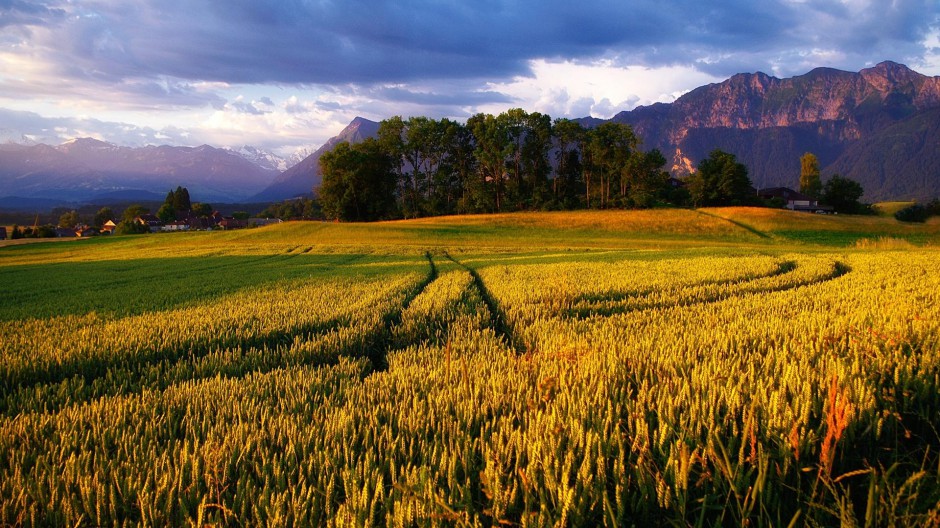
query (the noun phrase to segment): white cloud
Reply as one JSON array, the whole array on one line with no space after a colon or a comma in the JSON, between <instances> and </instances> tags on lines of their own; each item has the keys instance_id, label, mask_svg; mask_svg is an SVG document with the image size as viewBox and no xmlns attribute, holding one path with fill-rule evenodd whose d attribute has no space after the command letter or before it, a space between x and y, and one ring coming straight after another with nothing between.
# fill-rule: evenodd
<instances>
[{"instance_id":1,"label":"white cloud","mask_svg":"<svg viewBox=\"0 0 940 528\"><path fill-rule=\"evenodd\" d=\"M672 102L680 95L698 86L722 80L687 66L646 67L642 66L620 66L609 60L602 60L590 63L538 59L530 62L532 75L528 77L517 77L507 82L488 84L489 89L511 95L516 101L515 105L531 111L539 111L557 117L584 117L588 115L600 118L608 118L620 111L632 109L639 105L647 105L657 102ZM502 111L489 104L485 111Z\"/></svg>"},{"instance_id":2,"label":"white cloud","mask_svg":"<svg viewBox=\"0 0 940 528\"><path fill-rule=\"evenodd\" d=\"M281 155L289 155L300 149L313 150L344 128L368 100L314 89L296 90L288 95L281 88L253 86L240 89L234 86L228 103L221 108L203 114L188 127L194 137L214 145L234 148L249 145L265 148ZM368 116L378 120L386 116Z\"/></svg>"},{"instance_id":3,"label":"white cloud","mask_svg":"<svg viewBox=\"0 0 940 528\"><path fill-rule=\"evenodd\" d=\"M940 28L934 28L927 36L923 43L925 50L924 56L922 62L916 65L916 69L923 74L935 76L940 75Z\"/></svg>"}]
</instances>

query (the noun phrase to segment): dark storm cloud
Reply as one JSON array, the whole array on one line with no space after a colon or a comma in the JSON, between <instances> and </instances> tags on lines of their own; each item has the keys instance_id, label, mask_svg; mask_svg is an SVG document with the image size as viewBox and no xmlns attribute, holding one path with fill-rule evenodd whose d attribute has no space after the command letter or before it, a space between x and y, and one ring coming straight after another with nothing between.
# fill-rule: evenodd
<instances>
[{"instance_id":1,"label":"dark storm cloud","mask_svg":"<svg viewBox=\"0 0 940 528\"><path fill-rule=\"evenodd\" d=\"M518 2L486 0L472 3L419 0L400 1L256 0L217 1L143 0L123 2L26 3L21 0L0 1L4 23L54 26L58 45L49 42L62 66L72 72L105 79L139 75L160 75L241 83L370 83L472 77L503 77L527 72L527 60L540 57L591 58L606 55L628 56L646 63L690 63L704 57L716 58L741 53L763 57L766 63L790 50L849 46L847 53L907 44L912 52L937 17L938 9L934 0L878 2L858 12L838 1L809 3L732 1L707 4L690 0L667 2L572 2L564 0Z\"/></svg>"},{"instance_id":2,"label":"dark storm cloud","mask_svg":"<svg viewBox=\"0 0 940 528\"><path fill-rule=\"evenodd\" d=\"M378 86L411 82L469 79L498 81L529 73L529 61L536 58L589 61L602 58L617 63L651 66L688 64L715 75L729 75L739 71L772 70L789 74L804 72L804 62L820 61L821 52L833 52L839 64L814 64L855 69L885 59L904 61L923 57L923 37L938 24L939 9L936 0L906 0L864 2L773 0L729 0L705 3L698 0L581 2L566 0L483 0L476 2L426 0L130 0L122 2L92 0L32 2L0 0L1 24L16 25L31 33L36 54L54 65L64 78L107 85L131 78L170 78L254 84L265 83ZM391 97L421 99L421 95L389 93Z\"/></svg>"}]
</instances>

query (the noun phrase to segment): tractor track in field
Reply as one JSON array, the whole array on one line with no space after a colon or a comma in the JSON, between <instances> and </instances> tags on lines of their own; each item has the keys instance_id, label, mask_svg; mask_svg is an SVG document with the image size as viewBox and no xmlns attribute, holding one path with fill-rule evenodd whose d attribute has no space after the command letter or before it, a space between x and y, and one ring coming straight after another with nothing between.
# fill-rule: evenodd
<instances>
[{"instance_id":1,"label":"tractor track in field","mask_svg":"<svg viewBox=\"0 0 940 528\"><path fill-rule=\"evenodd\" d=\"M404 313L410 305L438 276L437 267L430 252L425 252L425 258L427 259L429 268L428 273L422 282L406 294L405 298L401 305L394 311L385 315L383 327L380 332L374 334L366 347L367 353L366 355L371 363L373 372L382 372L387 370L388 366L387 356L389 351L394 348L394 328L400 324Z\"/></svg>"},{"instance_id":2,"label":"tractor track in field","mask_svg":"<svg viewBox=\"0 0 940 528\"><path fill-rule=\"evenodd\" d=\"M779 264L776 270L769 273L746 278L707 282L711 285L740 285L742 289L708 296L703 298L673 302L643 302L646 298L654 294L655 290L647 290L632 292L611 292L607 295L601 294L586 295L575 298L572 307L566 310L566 316L575 319L585 319L596 316L605 317L653 309L662 309L709 304L747 295L767 294L786 291L819 284L835 280L851 272L851 267L840 261L833 261L831 269L826 273L790 283L763 287L747 287L759 280L788 275L796 271L799 266L795 261L784 261ZM599 304L606 300L623 305L610 307L592 307L592 304Z\"/></svg>"},{"instance_id":3,"label":"tractor track in field","mask_svg":"<svg viewBox=\"0 0 940 528\"><path fill-rule=\"evenodd\" d=\"M38 369L0 375L0 416L12 417L25 410L17 403L35 398L46 399L50 392L74 391L68 401L49 400L44 402L44 411L54 411L62 407L107 397L142 393L147 390L163 390L174 384L202 379L218 375L235 378L254 373L264 373L288 366L325 366L336 364L341 357L362 358L371 362L371 372L382 372L388 369L387 353L394 348L393 330L401 321L403 312L438 276L438 270L430 253L425 253L428 269L426 276L415 286L405 293L402 303L384 315L382 323L378 328L368 332L330 358L290 358L284 355L298 337L306 342L350 324L343 316L303 325L287 330L275 331L250 337L230 338L220 336L201 340L183 342L115 360L102 358L88 357L64 363L53 369ZM241 360L207 372L199 365L217 350L241 350ZM128 380L118 386L112 386L105 382L112 377Z\"/></svg>"},{"instance_id":4,"label":"tractor track in field","mask_svg":"<svg viewBox=\"0 0 940 528\"><path fill-rule=\"evenodd\" d=\"M507 323L505 314L479 274L476 269L456 259L447 252L444 252L444 256L449 260L469 273L472 279L474 287L479 291L480 296L491 315L493 323L493 328L497 334L505 343L508 347L512 349L518 354L524 353L525 349L519 341L514 335L511 325Z\"/></svg>"}]
</instances>

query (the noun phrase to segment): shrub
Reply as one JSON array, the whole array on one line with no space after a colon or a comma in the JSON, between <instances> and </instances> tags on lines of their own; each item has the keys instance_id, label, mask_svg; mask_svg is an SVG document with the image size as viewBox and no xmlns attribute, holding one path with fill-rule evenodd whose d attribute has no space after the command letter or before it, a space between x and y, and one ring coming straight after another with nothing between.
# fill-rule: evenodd
<instances>
[{"instance_id":1,"label":"shrub","mask_svg":"<svg viewBox=\"0 0 940 528\"><path fill-rule=\"evenodd\" d=\"M929 215L927 208L919 204L915 204L898 211L894 215L897 220L904 222L925 222Z\"/></svg>"},{"instance_id":2,"label":"shrub","mask_svg":"<svg viewBox=\"0 0 940 528\"><path fill-rule=\"evenodd\" d=\"M139 234L149 233L149 226L133 221L124 220L116 226L114 233L118 235Z\"/></svg>"},{"instance_id":3,"label":"shrub","mask_svg":"<svg viewBox=\"0 0 940 528\"><path fill-rule=\"evenodd\" d=\"M927 203L925 207L929 216L940 216L940 198L935 198Z\"/></svg>"}]
</instances>

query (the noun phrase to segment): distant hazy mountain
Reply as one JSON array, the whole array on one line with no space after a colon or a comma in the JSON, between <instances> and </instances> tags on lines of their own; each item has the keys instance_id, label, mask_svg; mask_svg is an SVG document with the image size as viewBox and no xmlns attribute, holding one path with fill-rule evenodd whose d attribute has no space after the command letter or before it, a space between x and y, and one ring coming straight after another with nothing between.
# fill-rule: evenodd
<instances>
[{"instance_id":1,"label":"distant hazy mountain","mask_svg":"<svg viewBox=\"0 0 940 528\"><path fill-rule=\"evenodd\" d=\"M643 149L660 148L675 174L685 174L716 147L734 154L748 167L755 186L798 186L801 154L812 151L819 158L824 178L836 172L861 182L868 200L908 198L927 199L940 194L940 77L926 77L898 63L884 62L856 73L818 67L805 75L780 80L762 73L736 75L723 82L700 87L667 104L654 104L618 114L611 120L630 124L644 141ZM596 125L599 120L584 120L585 124Z\"/></svg>"},{"instance_id":2,"label":"distant hazy mountain","mask_svg":"<svg viewBox=\"0 0 940 528\"><path fill-rule=\"evenodd\" d=\"M329 140L312 154L282 173L263 191L251 198L254 202L277 201L300 196L311 195L314 187L318 186L321 181L319 162L320 157L323 153L331 151L340 142L358 143L369 137L376 137L380 123L357 117L336 136Z\"/></svg>"},{"instance_id":3,"label":"distant hazy mountain","mask_svg":"<svg viewBox=\"0 0 940 528\"><path fill-rule=\"evenodd\" d=\"M228 150L257 165L265 169L281 172L285 170L289 167L289 161L284 158L266 150L251 146L245 145L238 148L229 148Z\"/></svg>"},{"instance_id":4,"label":"distant hazy mountain","mask_svg":"<svg viewBox=\"0 0 940 528\"><path fill-rule=\"evenodd\" d=\"M148 193L164 194L177 186L187 187L195 200L225 202L241 201L267 187L278 174L277 170L263 168L228 150L208 146L190 147L151 146L139 148L122 147L83 137L57 146L5 144L0 146L0 197L9 196L78 202L102 195L121 196Z\"/></svg>"},{"instance_id":5,"label":"distant hazy mountain","mask_svg":"<svg viewBox=\"0 0 940 528\"><path fill-rule=\"evenodd\" d=\"M246 145L238 148L230 148L229 150L265 169L282 172L297 164L310 155L310 151L304 148L297 150L291 154L286 156L279 155L270 151L252 146Z\"/></svg>"}]
</instances>

